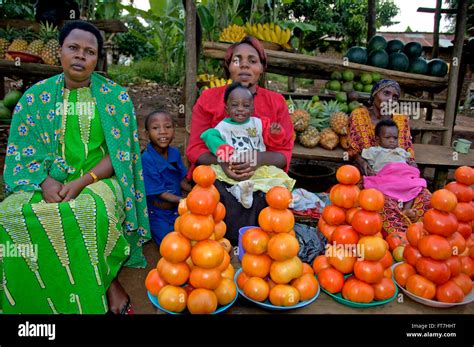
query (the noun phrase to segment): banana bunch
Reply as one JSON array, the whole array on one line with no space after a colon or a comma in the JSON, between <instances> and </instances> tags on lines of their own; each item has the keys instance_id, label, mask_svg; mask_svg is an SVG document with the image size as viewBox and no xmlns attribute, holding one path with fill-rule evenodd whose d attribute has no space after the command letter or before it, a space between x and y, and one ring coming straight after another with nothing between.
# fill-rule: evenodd
<instances>
[{"instance_id":1,"label":"banana bunch","mask_svg":"<svg viewBox=\"0 0 474 347\"><path fill-rule=\"evenodd\" d=\"M287 46L291 36L291 30L287 28L288 29L282 29L279 25L272 22L270 23L264 23L263 25L260 23L251 25L248 21L245 25L248 34L257 38L264 41L271 42L284 46Z\"/></svg>"},{"instance_id":2,"label":"banana bunch","mask_svg":"<svg viewBox=\"0 0 474 347\"><path fill-rule=\"evenodd\" d=\"M235 43L233 42L238 42L242 40L247 34L245 29L243 26L239 26L235 24L231 24L220 33L219 41L220 40L221 41Z\"/></svg>"},{"instance_id":3,"label":"banana bunch","mask_svg":"<svg viewBox=\"0 0 474 347\"><path fill-rule=\"evenodd\" d=\"M199 82L208 82L212 79L216 78L215 75L205 73L207 74L203 74L197 75L196 81Z\"/></svg>"},{"instance_id":4,"label":"banana bunch","mask_svg":"<svg viewBox=\"0 0 474 347\"><path fill-rule=\"evenodd\" d=\"M210 88L219 87L231 84L232 82L232 80L231 79L219 78L213 75L207 75L211 77L210 78L207 82L209 82L209 86L205 86L201 89L205 90ZM198 77L201 76L200 74Z\"/></svg>"}]
</instances>

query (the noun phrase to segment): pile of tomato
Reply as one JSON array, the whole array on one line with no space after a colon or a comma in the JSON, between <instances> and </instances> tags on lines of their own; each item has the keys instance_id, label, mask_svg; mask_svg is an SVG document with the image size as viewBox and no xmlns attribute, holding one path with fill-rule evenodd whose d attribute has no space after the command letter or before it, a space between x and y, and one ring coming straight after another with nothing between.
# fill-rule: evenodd
<instances>
[{"instance_id":1,"label":"pile of tomato","mask_svg":"<svg viewBox=\"0 0 474 347\"><path fill-rule=\"evenodd\" d=\"M350 301L360 303L369 303L373 301L387 300L395 295L396 287L393 281L391 267L393 260L387 244L382 235L382 219L380 213L384 205L384 195L376 189L365 189L360 191L356 184L360 179L360 173L356 167L349 165L344 165L337 170L336 177L339 183L332 187L330 194L331 205L326 206L318 223L318 227L328 240L325 255L318 256L313 263L313 270L317 274L321 287L333 294L341 293L343 298Z\"/></svg>"},{"instance_id":2,"label":"pile of tomato","mask_svg":"<svg viewBox=\"0 0 474 347\"><path fill-rule=\"evenodd\" d=\"M216 176L213 170L208 166L198 166L193 173L193 179L197 184L188 195L186 199L182 199L178 208L179 216L175 223L175 231L166 235L160 246L161 257L156 268L150 271L145 281L146 288L152 295L157 296L160 306L171 312L182 312L187 308L191 314L209 314L215 312L219 305L226 305L232 302L237 294L237 289L233 279L235 271L230 262L229 252L231 248L230 243L224 236L226 232L226 226L223 221L226 211L224 205L219 202L221 196L213 184Z\"/></svg>"},{"instance_id":3,"label":"pile of tomato","mask_svg":"<svg viewBox=\"0 0 474 347\"><path fill-rule=\"evenodd\" d=\"M263 209L258 216L259 227L247 230L242 237L242 245L245 252L242 258L242 271L237 278L237 284L247 297L258 302L263 302L268 299L274 306L294 306L301 301L305 301L314 297L319 289L319 285L310 266L302 262L297 256L300 248L293 229L294 225L294 216L288 208L292 198L290 191L283 187L273 187L266 194L266 200L269 206Z\"/></svg>"},{"instance_id":4,"label":"pile of tomato","mask_svg":"<svg viewBox=\"0 0 474 347\"><path fill-rule=\"evenodd\" d=\"M463 301L465 296L471 292L473 284L474 272L474 236L471 231L474 223L474 212L473 191L471 187L474 183L474 169L464 166L455 170L455 182L451 182L443 189L434 192L431 198L431 209L426 212L421 223L412 224L408 229L406 237L409 244L404 247L403 256L405 263L396 267L394 273L396 281L412 293L426 299L449 303L458 303Z\"/></svg>"}]
</instances>

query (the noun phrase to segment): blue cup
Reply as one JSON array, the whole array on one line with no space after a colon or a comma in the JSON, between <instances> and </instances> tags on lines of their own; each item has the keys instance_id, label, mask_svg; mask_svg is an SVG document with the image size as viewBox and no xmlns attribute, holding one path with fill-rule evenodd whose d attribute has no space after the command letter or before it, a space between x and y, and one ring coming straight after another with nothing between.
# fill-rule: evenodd
<instances>
[{"instance_id":1,"label":"blue cup","mask_svg":"<svg viewBox=\"0 0 474 347\"><path fill-rule=\"evenodd\" d=\"M245 252L243 248L242 241L243 234L248 230L254 228L260 228L257 226L247 226L239 229L238 249L238 257L240 262L242 262L242 258Z\"/></svg>"}]
</instances>

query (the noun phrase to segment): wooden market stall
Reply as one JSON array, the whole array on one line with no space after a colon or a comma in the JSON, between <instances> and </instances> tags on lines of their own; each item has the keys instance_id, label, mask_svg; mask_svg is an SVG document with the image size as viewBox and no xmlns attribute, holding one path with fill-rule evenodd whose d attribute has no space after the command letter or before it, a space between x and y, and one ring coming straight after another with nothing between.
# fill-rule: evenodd
<instances>
[{"instance_id":1,"label":"wooden market stall","mask_svg":"<svg viewBox=\"0 0 474 347\"><path fill-rule=\"evenodd\" d=\"M403 98L402 101L420 102L420 107L439 108L445 109L444 125L442 126L423 120L416 120L412 126L413 130L420 132L419 140L425 146L417 152L417 160L423 167L436 167L435 188L439 188L444 185L448 169L465 164L472 165L474 157L472 153L465 155L454 155L451 146L452 136L455 122L457 89L459 76L459 67L456 63L451 64L449 75L443 78L415 74L378 68L376 67L320 57L274 50L266 50L268 57L268 67L266 71L288 76L318 79L328 79L332 71L341 71L349 69L357 73L368 72L378 72L382 78L390 78L396 80L406 92L425 90L432 95L447 90L447 98L445 102L438 99ZM190 54L191 49L187 49L188 54L187 58L192 60L186 70L186 124L190 124L192 107L196 97L195 77L197 69L196 61ZM457 11L456 32L452 61L461 61L463 41L463 29L466 23L467 11L467 2L461 2ZM203 42L203 52L206 57L223 60L227 48L230 44L213 42ZM305 149L306 159L332 160L340 155L319 147L314 149ZM434 131L443 133L443 142L442 146L428 144ZM295 146L294 156L298 157L298 146ZM187 12L187 17L195 16L194 12ZM303 95L304 99L311 95ZM187 1L187 6L193 2ZM187 20L187 25L193 24ZM186 43L191 44L191 38Z\"/></svg>"}]
</instances>

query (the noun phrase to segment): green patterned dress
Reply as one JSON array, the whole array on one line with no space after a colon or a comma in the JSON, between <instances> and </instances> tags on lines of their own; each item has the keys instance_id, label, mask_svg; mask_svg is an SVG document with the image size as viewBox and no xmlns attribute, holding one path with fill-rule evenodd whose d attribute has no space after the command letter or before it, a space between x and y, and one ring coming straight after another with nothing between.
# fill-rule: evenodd
<instances>
[{"instance_id":1,"label":"green patterned dress","mask_svg":"<svg viewBox=\"0 0 474 347\"><path fill-rule=\"evenodd\" d=\"M12 193L0 205L0 309L5 313L105 313L108 309L106 291L123 264L133 267L142 267L146 264L140 248L149 238L147 214L135 116L132 102L123 88L99 75L93 74L90 87L73 90L64 89L64 78L62 74L40 82L26 91L16 108L11 128L4 173L7 190ZM76 199L60 203L47 203L43 200L40 185L47 175L67 184L95 167L106 154L110 154L115 175L86 187Z\"/></svg>"}]
</instances>

